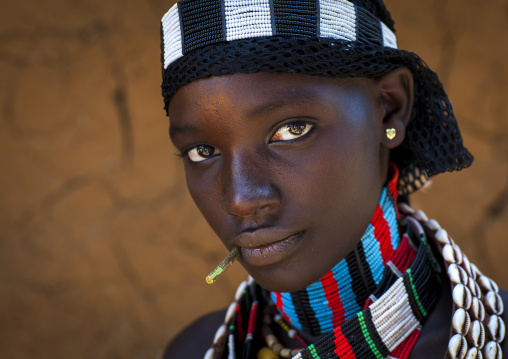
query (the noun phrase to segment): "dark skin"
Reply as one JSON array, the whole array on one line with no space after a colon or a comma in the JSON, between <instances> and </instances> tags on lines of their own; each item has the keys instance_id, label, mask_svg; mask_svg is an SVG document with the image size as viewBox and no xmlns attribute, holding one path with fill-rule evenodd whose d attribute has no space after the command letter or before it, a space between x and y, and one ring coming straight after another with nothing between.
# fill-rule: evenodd
<instances>
[{"instance_id":1,"label":"dark skin","mask_svg":"<svg viewBox=\"0 0 508 359\"><path fill-rule=\"evenodd\" d=\"M376 208L381 190L386 180L389 160L389 151L402 143L413 105L413 82L411 72L404 67L378 78L335 79L289 74L236 74L194 81L180 88L170 101L169 112L171 120L170 134L172 141L183 157L188 188L200 211L227 248L241 247L240 262L254 279L267 290L285 292L300 290L319 279L348 254L358 243ZM223 313L215 313L202 319L182 333L167 350L166 358L201 358L213 339L213 334L223 319ZM442 355L428 356L428 350L445 353L449 329L451 302L448 296L443 296L425 328L412 357L417 358L442 357ZM396 128L397 136L391 141L385 135L387 128Z\"/></svg>"},{"instance_id":2,"label":"dark skin","mask_svg":"<svg viewBox=\"0 0 508 359\"><path fill-rule=\"evenodd\" d=\"M236 245L242 247L242 254L239 260L252 277L263 287L271 291L286 292L302 289L320 278L356 246L375 210L387 173L389 150L402 142L412 106L412 83L409 70L402 69L377 80L363 78L335 79L288 74L237 74L195 81L179 89L170 102L169 111L171 119L170 133L173 143L183 153L188 189L202 214L229 250ZM385 137L386 128L397 128L399 135L391 141Z\"/></svg>"}]
</instances>

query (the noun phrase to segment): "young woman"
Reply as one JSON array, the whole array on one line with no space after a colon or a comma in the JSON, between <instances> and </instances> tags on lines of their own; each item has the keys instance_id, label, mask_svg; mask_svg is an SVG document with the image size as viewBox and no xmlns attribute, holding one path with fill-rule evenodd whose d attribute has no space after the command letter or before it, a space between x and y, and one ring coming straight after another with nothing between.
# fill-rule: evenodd
<instances>
[{"instance_id":1,"label":"young woman","mask_svg":"<svg viewBox=\"0 0 508 359\"><path fill-rule=\"evenodd\" d=\"M473 157L465 149L447 97L436 76L417 55L398 49L392 19L381 1L353 0L183 0L168 11L162 21L163 97L170 120L170 137L184 160L188 188L200 211L231 253L245 268L252 277L241 285L229 310L201 318L177 337L166 351L166 358L443 358L502 358L505 321L503 306L507 294L472 264L437 222L408 207L408 195L421 187L430 176L447 171L460 170L470 165Z\"/></svg>"}]
</instances>

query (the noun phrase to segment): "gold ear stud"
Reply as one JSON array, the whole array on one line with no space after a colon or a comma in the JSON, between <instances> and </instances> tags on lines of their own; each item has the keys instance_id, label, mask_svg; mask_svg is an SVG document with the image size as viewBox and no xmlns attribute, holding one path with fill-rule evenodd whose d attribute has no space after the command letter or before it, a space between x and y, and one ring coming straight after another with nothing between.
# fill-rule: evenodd
<instances>
[{"instance_id":1,"label":"gold ear stud","mask_svg":"<svg viewBox=\"0 0 508 359\"><path fill-rule=\"evenodd\" d=\"M393 140L396 136L396 129L394 128L387 128L386 131L386 136L389 140Z\"/></svg>"}]
</instances>

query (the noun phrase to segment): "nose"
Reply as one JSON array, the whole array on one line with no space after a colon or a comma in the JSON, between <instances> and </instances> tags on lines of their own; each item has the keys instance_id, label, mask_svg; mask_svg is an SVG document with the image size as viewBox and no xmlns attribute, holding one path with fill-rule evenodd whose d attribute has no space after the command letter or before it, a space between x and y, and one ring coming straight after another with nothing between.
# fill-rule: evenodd
<instances>
[{"instance_id":1,"label":"nose","mask_svg":"<svg viewBox=\"0 0 508 359\"><path fill-rule=\"evenodd\" d=\"M226 180L223 182L225 187L224 192L223 207L226 212L237 217L259 220L264 216L272 212L280 206L281 200L281 196L280 189L275 185L273 176L267 166L267 162L262 158L254 158L257 156L242 156L238 155L233 158L226 171Z\"/></svg>"}]
</instances>

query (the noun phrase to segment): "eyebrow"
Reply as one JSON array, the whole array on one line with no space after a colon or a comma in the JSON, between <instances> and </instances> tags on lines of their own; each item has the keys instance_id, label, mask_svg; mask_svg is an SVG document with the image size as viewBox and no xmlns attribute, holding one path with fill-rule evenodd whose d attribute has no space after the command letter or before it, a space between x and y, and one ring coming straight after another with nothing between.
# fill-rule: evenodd
<instances>
[{"instance_id":1,"label":"eyebrow","mask_svg":"<svg viewBox=\"0 0 508 359\"><path fill-rule=\"evenodd\" d=\"M271 99L269 103L264 103L254 108L247 113L250 118L260 117L276 110L293 105L295 102L299 103L310 103L315 104L318 102L316 94L312 91L297 89L292 89L282 93L278 96ZM195 134L199 132L198 128L188 124L180 126L170 122L169 135L171 140L178 136L183 135Z\"/></svg>"},{"instance_id":2,"label":"eyebrow","mask_svg":"<svg viewBox=\"0 0 508 359\"><path fill-rule=\"evenodd\" d=\"M254 117L258 117L274 111L280 108L283 108L294 104L295 102L300 103L310 103L314 104L318 102L316 94L312 91L305 90L299 89L292 89L292 90L283 92L281 95L274 98L269 102L265 103L249 111L249 116Z\"/></svg>"},{"instance_id":3,"label":"eyebrow","mask_svg":"<svg viewBox=\"0 0 508 359\"><path fill-rule=\"evenodd\" d=\"M170 139L173 140L176 136L181 135L190 134L194 134L198 132L198 128L192 125L187 125L179 126L172 123L170 123L169 132Z\"/></svg>"}]
</instances>

